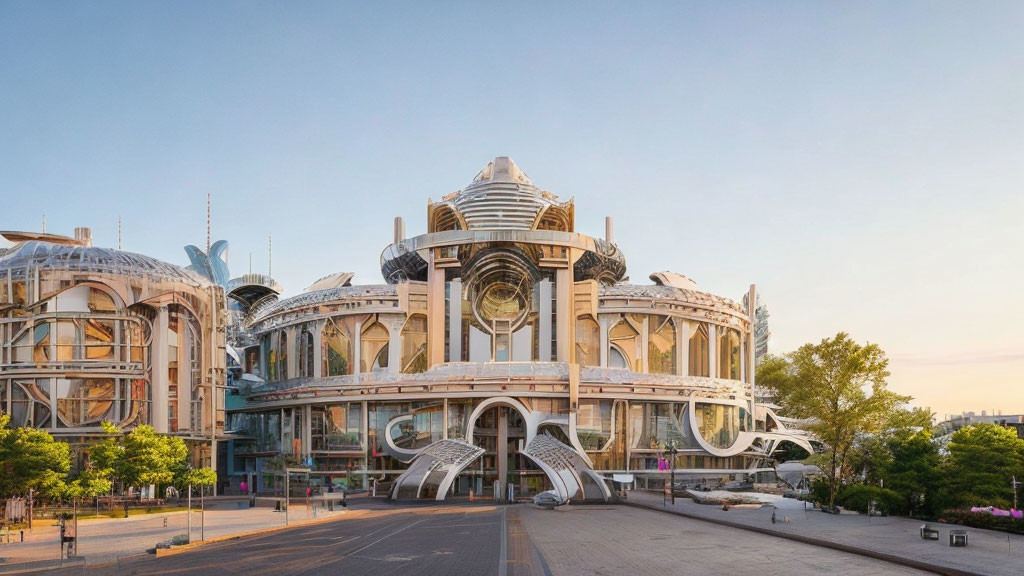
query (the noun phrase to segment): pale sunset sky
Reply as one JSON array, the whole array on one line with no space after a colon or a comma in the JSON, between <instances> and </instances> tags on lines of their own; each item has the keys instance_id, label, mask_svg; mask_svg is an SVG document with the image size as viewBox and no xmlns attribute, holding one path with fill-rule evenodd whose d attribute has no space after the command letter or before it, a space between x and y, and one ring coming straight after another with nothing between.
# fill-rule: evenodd
<instances>
[{"instance_id":1,"label":"pale sunset sky","mask_svg":"<svg viewBox=\"0 0 1024 576\"><path fill-rule=\"evenodd\" d=\"M425 232L426 201L463 187L493 156L510 155L537 185L576 203L577 231L601 237L604 215L615 216L617 241L626 253L632 282L647 283L649 273L668 269L694 278L702 289L737 299L755 282L770 311L774 354L844 331L884 347L891 360L890 386L943 417L966 410L1024 411L1024 2L515 3L500 6L475 3L54 2L2 1L0 13L0 229L39 230L45 212L48 232L70 234L75 226L91 226L97 245L116 246L118 215L124 220L124 249L187 265L183 244L205 245L205 195L212 194L214 237L230 240L232 273L267 270L267 235L273 233L273 273L292 295L332 271L355 271L357 283L380 283L379 253L390 241L393 216L405 217L408 236Z\"/></svg>"}]
</instances>

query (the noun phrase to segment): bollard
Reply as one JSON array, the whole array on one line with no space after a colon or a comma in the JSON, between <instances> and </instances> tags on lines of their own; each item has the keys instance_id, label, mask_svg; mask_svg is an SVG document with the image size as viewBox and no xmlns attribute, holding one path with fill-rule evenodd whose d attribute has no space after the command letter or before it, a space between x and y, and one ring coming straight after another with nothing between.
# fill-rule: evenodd
<instances>
[{"instance_id":1,"label":"bollard","mask_svg":"<svg viewBox=\"0 0 1024 576\"><path fill-rule=\"evenodd\" d=\"M163 527L165 527L165 529L168 525L168 519L169 518L165 517L163 519Z\"/></svg>"}]
</instances>

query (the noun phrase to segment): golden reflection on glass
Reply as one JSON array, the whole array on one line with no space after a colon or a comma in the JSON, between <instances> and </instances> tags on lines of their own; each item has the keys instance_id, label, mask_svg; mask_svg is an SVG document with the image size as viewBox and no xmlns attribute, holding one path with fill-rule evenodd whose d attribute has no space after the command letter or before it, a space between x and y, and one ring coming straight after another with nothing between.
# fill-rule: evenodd
<instances>
[{"instance_id":1,"label":"golden reflection on glass","mask_svg":"<svg viewBox=\"0 0 1024 576\"><path fill-rule=\"evenodd\" d=\"M719 363L718 378L740 380L740 336L737 330L730 328L722 328L719 337Z\"/></svg>"},{"instance_id":2,"label":"golden reflection on glass","mask_svg":"<svg viewBox=\"0 0 1024 576\"><path fill-rule=\"evenodd\" d=\"M402 344L401 373L416 373L425 371L427 367L426 349L427 345L427 319L425 315L416 314L409 317L401 332Z\"/></svg>"},{"instance_id":3,"label":"golden reflection on glass","mask_svg":"<svg viewBox=\"0 0 1024 576\"><path fill-rule=\"evenodd\" d=\"M706 323L699 323L696 329L689 340L689 375L706 377L710 377L709 362L709 346L708 329Z\"/></svg>"},{"instance_id":4,"label":"golden reflection on glass","mask_svg":"<svg viewBox=\"0 0 1024 576\"><path fill-rule=\"evenodd\" d=\"M652 314L649 318L648 361L648 369L649 373L668 374L676 374L676 331L674 322L671 317Z\"/></svg>"}]
</instances>

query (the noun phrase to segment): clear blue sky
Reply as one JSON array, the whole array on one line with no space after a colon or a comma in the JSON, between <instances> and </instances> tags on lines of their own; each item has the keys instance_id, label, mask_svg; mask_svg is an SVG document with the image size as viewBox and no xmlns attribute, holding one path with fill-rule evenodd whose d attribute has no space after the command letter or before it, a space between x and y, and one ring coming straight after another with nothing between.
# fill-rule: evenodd
<instances>
[{"instance_id":1,"label":"clear blue sky","mask_svg":"<svg viewBox=\"0 0 1024 576\"><path fill-rule=\"evenodd\" d=\"M213 194L214 237L230 239L232 271L266 270L266 234L274 234L274 275L293 293L332 271L354 271L357 283L379 283L378 256L390 239L392 217L405 216L409 235L425 231L425 201L463 187L492 156L509 155L542 187L577 202L577 230L601 236L604 215L615 215L617 240L626 252L634 282L659 269L685 273L706 289L736 298L756 282L771 311L776 353L847 329L857 340L879 342L893 358L892 386L940 413L987 409L1024 412L1024 57L1024 2L840 2L533 4L378 3L0 2L0 229L38 229L44 212L49 232L70 234L75 226L92 226L97 244L115 246L118 214L124 219L125 248L185 264L184 243L205 244L205 196Z\"/></svg>"}]
</instances>

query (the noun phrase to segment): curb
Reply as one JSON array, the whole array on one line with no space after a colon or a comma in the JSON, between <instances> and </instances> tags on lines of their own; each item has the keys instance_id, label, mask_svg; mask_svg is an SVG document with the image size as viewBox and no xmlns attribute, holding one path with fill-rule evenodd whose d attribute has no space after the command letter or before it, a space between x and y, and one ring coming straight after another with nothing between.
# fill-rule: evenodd
<instances>
[{"instance_id":1,"label":"curb","mask_svg":"<svg viewBox=\"0 0 1024 576\"><path fill-rule=\"evenodd\" d=\"M155 554L157 558L181 554L210 544L281 531L293 528L317 524L344 519L353 512L349 510L345 510L336 516L329 516L296 522L285 525L258 529L246 532L224 535L169 548L157 548ZM360 510L354 512L364 512Z\"/></svg>"},{"instance_id":2,"label":"curb","mask_svg":"<svg viewBox=\"0 0 1024 576\"><path fill-rule=\"evenodd\" d=\"M737 522L706 517L679 511L662 508L655 505L624 501L625 505L664 513L724 526L762 534L816 546L854 554L895 564L930 572L944 576L979 576L979 573L966 571L961 569L933 564L877 551L806 536L778 531Z\"/></svg>"}]
</instances>

